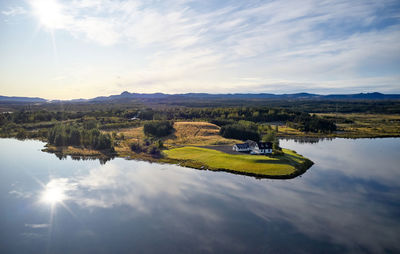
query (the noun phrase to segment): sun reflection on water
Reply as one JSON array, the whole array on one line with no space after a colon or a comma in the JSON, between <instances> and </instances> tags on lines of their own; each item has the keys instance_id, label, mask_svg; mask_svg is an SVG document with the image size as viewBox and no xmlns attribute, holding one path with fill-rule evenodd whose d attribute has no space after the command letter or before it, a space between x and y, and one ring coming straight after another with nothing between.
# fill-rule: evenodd
<instances>
[{"instance_id":1,"label":"sun reflection on water","mask_svg":"<svg viewBox=\"0 0 400 254\"><path fill-rule=\"evenodd\" d=\"M65 194L64 194L62 189L58 188L50 188L46 189L42 196L42 201L52 204L60 202L64 200L65 198Z\"/></svg>"},{"instance_id":2,"label":"sun reflection on water","mask_svg":"<svg viewBox=\"0 0 400 254\"><path fill-rule=\"evenodd\" d=\"M54 204L63 202L67 197L65 193L65 188L64 190L63 185L59 185L56 181L50 181L45 187L43 192L41 196L41 200L42 202L54 205Z\"/></svg>"}]
</instances>

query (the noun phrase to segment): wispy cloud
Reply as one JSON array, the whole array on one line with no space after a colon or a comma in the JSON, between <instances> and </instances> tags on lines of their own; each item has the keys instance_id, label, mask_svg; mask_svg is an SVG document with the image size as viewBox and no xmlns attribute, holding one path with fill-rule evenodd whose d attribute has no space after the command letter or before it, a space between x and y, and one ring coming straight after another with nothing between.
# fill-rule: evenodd
<instances>
[{"instance_id":1,"label":"wispy cloud","mask_svg":"<svg viewBox=\"0 0 400 254\"><path fill-rule=\"evenodd\" d=\"M276 81L287 84L306 83L328 88L342 87L343 81L352 79L365 80L371 78L368 83L375 79L383 78L395 80L386 86L386 90L393 90L398 83L400 60L400 22L398 1L393 0L375 1L320 1L314 0L300 1L270 1L266 2L252 1L227 1L223 3L174 0L166 2L152 1L125 1L75 0L73 1L59 1L58 17L53 17L57 22L51 29L65 31L79 41L91 42L110 48L127 47L136 52L142 52L139 61L135 54L124 56L141 62L141 67L133 70L121 68L119 87L151 91L161 88L165 92L176 90L221 91L228 89L249 89L263 87L265 91L275 88ZM247 76L257 77L261 80L275 80L271 83L237 80ZM55 0L29 0L33 12L38 3Z\"/></svg>"},{"instance_id":2,"label":"wispy cloud","mask_svg":"<svg viewBox=\"0 0 400 254\"><path fill-rule=\"evenodd\" d=\"M25 14L28 12L25 9L19 6L15 7L10 7L7 9L1 12L3 15L8 16L12 16Z\"/></svg>"},{"instance_id":3,"label":"wispy cloud","mask_svg":"<svg viewBox=\"0 0 400 254\"><path fill-rule=\"evenodd\" d=\"M49 224L25 224L25 227L36 229L41 228L47 228L51 225Z\"/></svg>"}]
</instances>

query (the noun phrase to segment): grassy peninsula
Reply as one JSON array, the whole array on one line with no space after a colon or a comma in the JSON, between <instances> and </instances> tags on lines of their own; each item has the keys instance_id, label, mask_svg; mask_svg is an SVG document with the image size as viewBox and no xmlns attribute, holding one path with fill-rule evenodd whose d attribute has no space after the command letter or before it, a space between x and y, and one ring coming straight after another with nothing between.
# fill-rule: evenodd
<instances>
[{"instance_id":1,"label":"grassy peninsula","mask_svg":"<svg viewBox=\"0 0 400 254\"><path fill-rule=\"evenodd\" d=\"M112 149L90 149L82 147L72 146L57 146L49 144L43 151L55 153L59 156L64 156L69 155L75 157L80 156L83 158L97 158L105 160L109 157L118 157L155 162L177 164L181 166L205 170L221 171L263 178L293 178L305 172L313 163L308 159L292 151L285 149L281 149L278 153L271 155L253 155L233 152L227 153L219 150L222 148L225 150L231 150L232 145L243 141L225 138L220 135L220 129L217 125L205 122L175 122L172 133L162 138L158 138L157 141L149 141L149 137L145 135L144 126L123 129L117 133L105 132L102 134L116 137L115 145ZM155 146L155 143L159 144L162 143L162 147Z\"/></svg>"},{"instance_id":2,"label":"grassy peninsula","mask_svg":"<svg viewBox=\"0 0 400 254\"><path fill-rule=\"evenodd\" d=\"M301 174L312 165L311 161L291 150L283 149L282 155L270 156L246 155L244 154L234 155L211 149L189 146L164 151L167 156L164 161L171 162L176 162L183 166L218 171L223 171L259 177L278 178L291 178Z\"/></svg>"}]
</instances>

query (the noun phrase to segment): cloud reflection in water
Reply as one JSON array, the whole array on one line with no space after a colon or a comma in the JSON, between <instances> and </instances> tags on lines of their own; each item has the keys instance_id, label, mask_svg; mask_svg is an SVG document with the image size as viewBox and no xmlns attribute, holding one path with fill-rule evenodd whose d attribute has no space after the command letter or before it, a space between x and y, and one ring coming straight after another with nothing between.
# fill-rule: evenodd
<instances>
[{"instance_id":1,"label":"cloud reflection in water","mask_svg":"<svg viewBox=\"0 0 400 254\"><path fill-rule=\"evenodd\" d=\"M116 160L103 166L90 170L88 174L69 179L65 183L69 192L69 201L77 204L84 209L129 207L134 213L129 213L129 216L160 216L160 209L166 210L161 219L170 225L175 225L177 231L191 231L182 224L185 218L195 218L201 221L208 228L225 228L231 221L244 219L231 217L236 213L240 212L244 209L263 221L267 228L272 221L283 221L302 234L313 239L323 239L333 244L337 244L356 251L362 246L374 251L382 251L387 247L397 249L399 222L392 217L392 211L379 204L379 200L371 200L372 190L361 180L354 179L350 182L341 174L327 179L323 173L310 174L306 177L285 181L261 180L222 173L200 171L172 166L120 160ZM388 192L375 190L374 195L382 199L392 199L393 195ZM221 241L233 244L239 240L226 233ZM201 236L206 244L211 240L205 236ZM312 169L319 172L317 165ZM240 243L236 243L236 248L240 248ZM240 230L251 231L250 228ZM195 236L197 232L189 232Z\"/></svg>"},{"instance_id":2,"label":"cloud reflection in water","mask_svg":"<svg viewBox=\"0 0 400 254\"><path fill-rule=\"evenodd\" d=\"M208 172L167 165L117 159L100 166L92 162L60 161L56 160L54 165L65 168L63 172L56 171L48 184L63 189L63 202L77 217L72 217L61 208L56 218L59 228L55 227L54 236L60 235L60 243L66 235L78 237L69 241L79 244L80 239L95 241L99 247L110 242L113 235L114 248L134 245L139 252L141 247L156 252L169 248L186 246L186 252L195 246L199 252L249 252L291 252L295 250L314 251L318 247L323 252L333 252L350 251L361 252L368 250L372 252L399 251L400 224L398 219L400 202L399 174L396 166L397 162L391 151L400 151L398 139L379 140L336 140L311 145L283 143L284 147L291 147L317 163L302 177L290 180L262 180L219 172ZM19 186L13 186L13 191L7 192L17 198L33 199L27 193L35 193ZM23 225L48 224L38 218L25 221ZM35 233L40 230L41 226L24 226ZM351 147L351 156L345 147ZM155 239L159 245L151 245ZM381 169L375 169L381 163ZM74 166L80 170L72 170ZM179 252L183 249L173 249Z\"/></svg>"}]
</instances>

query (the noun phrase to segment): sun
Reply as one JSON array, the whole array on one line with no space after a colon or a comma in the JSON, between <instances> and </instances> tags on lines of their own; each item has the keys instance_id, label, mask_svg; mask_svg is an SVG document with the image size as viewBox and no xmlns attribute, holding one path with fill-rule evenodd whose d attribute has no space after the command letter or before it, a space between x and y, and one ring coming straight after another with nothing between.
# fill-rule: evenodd
<instances>
[{"instance_id":1,"label":"sun","mask_svg":"<svg viewBox=\"0 0 400 254\"><path fill-rule=\"evenodd\" d=\"M46 185L44 192L42 194L41 200L46 203L50 204L54 204L58 203L63 202L66 198L65 192L63 188L59 186L55 185L50 183Z\"/></svg>"},{"instance_id":2,"label":"sun","mask_svg":"<svg viewBox=\"0 0 400 254\"><path fill-rule=\"evenodd\" d=\"M49 29L54 29L61 28L65 25L66 21L66 17L63 13L63 9L61 4L56 1L58 0L32 0L30 1L32 8L33 14L37 17L41 25Z\"/></svg>"}]
</instances>

